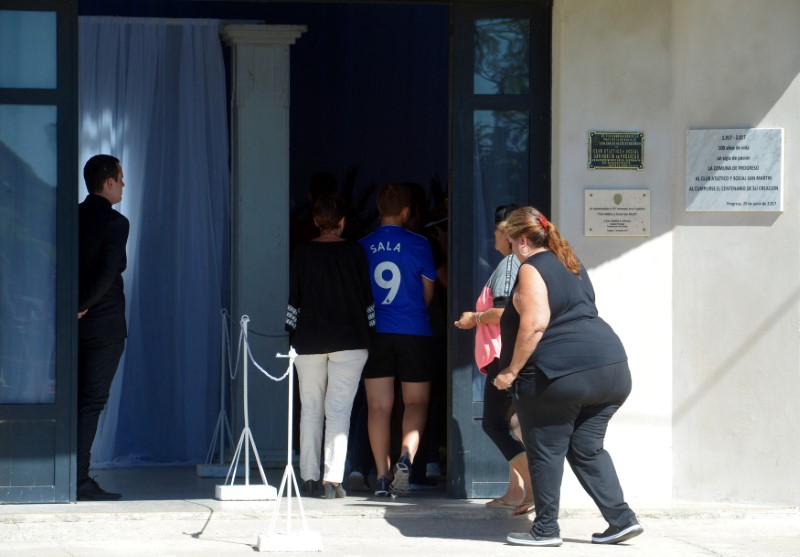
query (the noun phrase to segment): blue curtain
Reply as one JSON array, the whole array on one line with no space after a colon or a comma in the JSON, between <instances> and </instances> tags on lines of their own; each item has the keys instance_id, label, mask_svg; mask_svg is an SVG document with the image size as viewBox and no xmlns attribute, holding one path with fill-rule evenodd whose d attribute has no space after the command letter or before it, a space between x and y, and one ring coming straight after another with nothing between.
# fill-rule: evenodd
<instances>
[{"instance_id":1,"label":"blue curtain","mask_svg":"<svg viewBox=\"0 0 800 557\"><path fill-rule=\"evenodd\" d=\"M204 461L219 410L221 308L227 305L229 192L226 78L217 21L84 17L79 20L80 94L80 166L95 153L109 153L121 159L126 183L122 202L117 208L131 220L127 269L124 274L129 328L128 342L94 446L93 465L189 464ZM87 194L80 178L79 200Z\"/></svg>"}]
</instances>

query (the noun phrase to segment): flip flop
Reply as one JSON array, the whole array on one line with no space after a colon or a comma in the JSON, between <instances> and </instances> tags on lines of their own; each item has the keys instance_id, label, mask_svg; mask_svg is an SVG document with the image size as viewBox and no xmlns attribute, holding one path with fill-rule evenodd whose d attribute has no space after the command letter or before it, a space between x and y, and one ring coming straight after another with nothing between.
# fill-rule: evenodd
<instances>
[{"instance_id":1,"label":"flip flop","mask_svg":"<svg viewBox=\"0 0 800 557\"><path fill-rule=\"evenodd\" d=\"M485 504L486 507L503 508L507 508L516 509L518 506L510 503L501 497L500 498L496 498L489 501Z\"/></svg>"},{"instance_id":2,"label":"flip flop","mask_svg":"<svg viewBox=\"0 0 800 557\"><path fill-rule=\"evenodd\" d=\"M515 509L511 512L511 516L520 516L527 515L535 509L535 506L532 501L524 502L520 505L513 508Z\"/></svg>"}]
</instances>

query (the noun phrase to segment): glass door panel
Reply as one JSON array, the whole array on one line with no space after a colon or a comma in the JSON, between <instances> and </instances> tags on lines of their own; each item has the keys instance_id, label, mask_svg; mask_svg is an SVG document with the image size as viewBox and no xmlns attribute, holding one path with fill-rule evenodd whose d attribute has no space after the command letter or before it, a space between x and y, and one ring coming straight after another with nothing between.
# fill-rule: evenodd
<instances>
[{"instance_id":1,"label":"glass door panel","mask_svg":"<svg viewBox=\"0 0 800 557\"><path fill-rule=\"evenodd\" d=\"M534 205L548 213L550 209L550 140L551 34L552 2L547 0L523 2L483 2L455 5L453 11L452 167L450 272L449 305L452 320L475 307L476 298L502 257L494 248L494 214L497 206L509 204ZM449 340L452 421L450 433L448 491L451 496L480 498L500 496L508 483L508 468L501 454L482 430L484 375L480 373L474 361L474 335L452 329Z\"/></svg>"},{"instance_id":2,"label":"glass door panel","mask_svg":"<svg viewBox=\"0 0 800 557\"><path fill-rule=\"evenodd\" d=\"M57 83L56 60L56 12L41 12L8 10L0 12L0 88L54 89Z\"/></svg>"},{"instance_id":3,"label":"glass door panel","mask_svg":"<svg viewBox=\"0 0 800 557\"><path fill-rule=\"evenodd\" d=\"M474 94L528 94L530 89L530 19L501 18L499 19L479 19L474 22Z\"/></svg>"},{"instance_id":4,"label":"glass door panel","mask_svg":"<svg viewBox=\"0 0 800 557\"><path fill-rule=\"evenodd\" d=\"M56 106L0 105L0 237L0 404L28 404L53 403L55 399L56 277L56 177L57 165L56 144L57 111Z\"/></svg>"},{"instance_id":5,"label":"glass door panel","mask_svg":"<svg viewBox=\"0 0 800 557\"><path fill-rule=\"evenodd\" d=\"M530 128L528 111L509 111L475 110L473 114L474 154L473 190L475 213L473 232L473 243L476 253L476 263L473 284L477 286L485 282L502 258L501 254L494 249L495 208L512 203L523 205L528 198L529 182L529 134ZM483 401L484 376L475 366L473 370L473 401Z\"/></svg>"},{"instance_id":6,"label":"glass door panel","mask_svg":"<svg viewBox=\"0 0 800 557\"><path fill-rule=\"evenodd\" d=\"M77 0L2 0L0 10L0 503L66 502L74 499L74 424L77 323L77 205L75 199L77 163Z\"/></svg>"}]
</instances>

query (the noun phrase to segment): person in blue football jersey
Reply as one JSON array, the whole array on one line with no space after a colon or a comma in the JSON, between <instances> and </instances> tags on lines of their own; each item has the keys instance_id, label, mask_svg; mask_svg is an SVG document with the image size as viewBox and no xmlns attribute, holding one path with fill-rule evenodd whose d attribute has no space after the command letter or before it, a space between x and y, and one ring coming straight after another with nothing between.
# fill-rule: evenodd
<instances>
[{"instance_id":1,"label":"person in blue football jersey","mask_svg":"<svg viewBox=\"0 0 800 557\"><path fill-rule=\"evenodd\" d=\"M377 472L375 496L402 496L408 493L409 473L426 421L430 393L432 332L427 307L433 297L436 274L432 252L427 239L404 228L410 212L410 195L407 186L400 184L387 184L378 194L377 202L381 218L381 227L359 241L367 255L375 305L376 331L364 372L368 409L368 430ZM401 455L394 467L393 481L389 484L390 452L390 422L395 393L395 377L400 379L404 406Z\"/></svg>"}]
</instances>

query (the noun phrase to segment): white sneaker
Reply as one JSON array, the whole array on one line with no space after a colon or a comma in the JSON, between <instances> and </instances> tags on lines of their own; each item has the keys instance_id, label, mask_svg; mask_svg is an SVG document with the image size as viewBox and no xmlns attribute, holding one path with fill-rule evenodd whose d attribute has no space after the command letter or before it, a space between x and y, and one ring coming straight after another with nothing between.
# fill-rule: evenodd
<instances>
[{"instance_id":1,"label":"white sneaker","mask_svg":"<svg viewBox=\"0 0 800 557\"><path fill-rule=\"evenodd\" d=\"M507 535L507 541L512 544L519 545L537 546L546 547L554 547L562 545L562 540L559 536L549 537L542 537L536 536L527 531L522 533L511 533Z\"/></svg>"}]
</instances>

